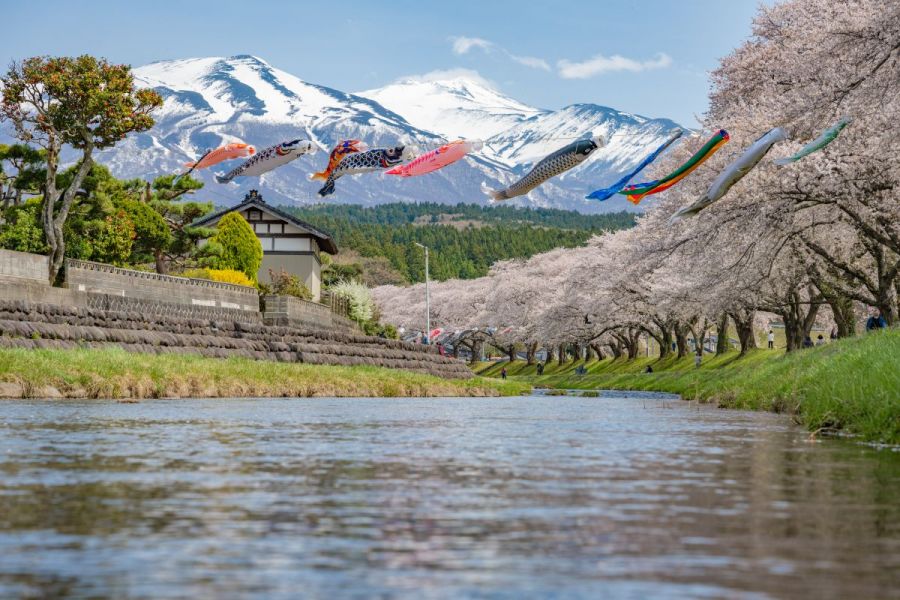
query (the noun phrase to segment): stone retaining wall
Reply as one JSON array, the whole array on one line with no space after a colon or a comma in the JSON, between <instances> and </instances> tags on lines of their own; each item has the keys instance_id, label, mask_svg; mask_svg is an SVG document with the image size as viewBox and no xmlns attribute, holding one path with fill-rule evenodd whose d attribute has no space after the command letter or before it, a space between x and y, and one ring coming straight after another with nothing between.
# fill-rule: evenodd
<instances>
[{"instance_id":1,"label":"stone retaining wall","mask_svg":"<svg viewBox=\"0 0 900 600\"><path fill-rule=\"evenodd\" d=\"M0 347L69 349L78 347L97 348L117 346L129 351L149 353L190 353L213 357L239 356L254 359L329 365L368 365L407 370L450 378L469 378L473 374L462 362L440 355L435 348L380 338L314 329L304 329L227 320L204 320L180 318L129 311L123 312L19 302L0 301Z\"/></svg>"}]
</instances>

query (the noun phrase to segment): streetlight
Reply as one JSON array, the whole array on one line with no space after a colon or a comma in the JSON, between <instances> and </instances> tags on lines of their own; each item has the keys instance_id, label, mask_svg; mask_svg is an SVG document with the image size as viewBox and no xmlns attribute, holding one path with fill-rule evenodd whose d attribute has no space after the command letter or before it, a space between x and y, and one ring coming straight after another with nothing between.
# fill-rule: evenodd
<instances>
[{"instance_id":1,"label":"streetlight","mask_svg":"<svg viewBox=\"0 0 900 600\"><path fill-rule=\"evenodd\" d=\"M416 246L424 249L425 257L425 275L426 309L426 329L424 339L425 344L431 343L429 339L431 330L430 323L430 296L429 273L429 248L421 243L414 242Z\"/></svg>"}]
</instances>

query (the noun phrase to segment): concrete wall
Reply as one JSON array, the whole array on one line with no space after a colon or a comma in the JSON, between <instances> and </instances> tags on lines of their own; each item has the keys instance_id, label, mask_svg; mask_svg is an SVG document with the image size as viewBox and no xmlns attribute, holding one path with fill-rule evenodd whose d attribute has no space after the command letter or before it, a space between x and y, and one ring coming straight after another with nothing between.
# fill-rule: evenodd
<instances>
[{"instance_id":1,"label":"concrete wall","mask_svg":"<svg viewBox=\"0 0 900 600\"><path fill-rule=\"evenodd\" d=\"M284 270L300 277L311 291L313 300L318 302L321 298L321 266L318 258L313 254L278 254L264 253L258 276L258 280L266 283L270 282L269 269L276 271Z\"/></svg>"},{"instance_id":2,"label":"concrete wall","mask_svg":"<svg viewBox=\"0 0 900 600\"><path fill-rule=\"evenodd\" d=\"M334 314L329 306L288 296L269 295L264 298L265 310L263 314L263 319L266 324L273 325L299 327L313 327L358 334L362 331L355 322L340 315Z\"/></svg>"},{"instance_id":3,"label":"concrete wall","mask_svg":"<svg viewBox=\"0 0 900 600\"><path fill-rule=\"evenodd\" d=\"M264 316L265 321L286 325L290 322L304 323L323 328L331 328L333 314L329 307L316 303L288 296L269 295L264 298L265 309Z\"/></svg>"},{"instance_id":4,"label":"concrete wall","mask_svg":"<svg viewBox=\"0 0 900 600\"><path fill-rule=\"evenodd\" d=\"M49 285L49 260L47 256L0 249L0 277L12 279L19 281L30 281L38 284Z\"/></svg>"},{"instance_id":5,"label":"concrete wall","mask_svg":"<svg viewBox=\"0 0 900 600\"><path fill-rule=\"evenodd\" d=\"M73 291L138 299L145 302L155 302L204 308L226 309L259 312L258 294L255 288L197 279L191 279L123 269L104 264L77 260L66 260L66 276L68 287Z\"/></svg>"}]
</instances>

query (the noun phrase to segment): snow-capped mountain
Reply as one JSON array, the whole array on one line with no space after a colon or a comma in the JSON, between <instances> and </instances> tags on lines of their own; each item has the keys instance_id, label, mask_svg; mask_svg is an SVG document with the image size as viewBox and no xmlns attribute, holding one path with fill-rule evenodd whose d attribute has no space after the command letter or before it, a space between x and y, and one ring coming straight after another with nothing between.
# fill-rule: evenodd
<instances>
[{"instance_id":1,"label":"snow-capped mountain","mask_svg":"<svg viewBox=\"0 0 900 600\"><path fill-rule=\"evenodd\" d=\"M400 114L409 122L422 129L437 133L447 138L486 139L520 123L528 118L546 111L525 105L496 91L484 82L462 75L451 76L451 78L438 80L405 79L381 88L357 93L358 95L372 99L389 109Z\"/></svg>"},{"instance_id":2,"label":"snow-capped mountain","mask_svg":"<svg viewBox=\"0 0 900 600\"><path fill-rule=\"evenodd\" d=\"M258 178L243 178L226 185L215 184L212 171L222 172L235 165L229 163L198 174L207 184L202 194L211 193L218 204L240 201L248 189L256 188L272 203L321 202L316 193L321 183L308 181L307 175L324 167L330 147L344 138L364 139L371 147L411 144L428 150L451 138L480 138L487 142L483 151L427 176L404 179L369 174L339 179L336 193L326 201L372 204L395 201L488 202L481 185L503 188L526 172L537 159L577 138L600 132L608 145L583 165L510 203L598 212L632 207L623 198L601 203L583 200L585 193L612 182L663 141L677 125L666 119L651 120L593 104L572 105L557 111L540 110L507 97L480 80L457 77L438 81L407 80L354 95L304 81L255 57L245 56L202 58L156 62L133 70L137 84L155 88L166 99L163 107L155 113L156 124L149 132L133 135L98 158L120 177L149 177L182 171L182 164L200 156L207 149L232 141L243 141L261 148L296 138L310 138L324 151L303 157Z\"/></svg>"}]
</instances>

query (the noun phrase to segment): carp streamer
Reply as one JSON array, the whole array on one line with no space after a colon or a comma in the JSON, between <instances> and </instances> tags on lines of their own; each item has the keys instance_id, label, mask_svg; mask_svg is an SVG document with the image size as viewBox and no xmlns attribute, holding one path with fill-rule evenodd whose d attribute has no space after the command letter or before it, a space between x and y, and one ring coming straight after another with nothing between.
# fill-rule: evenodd
<instances>
[{"instance_id":1,"label":"carp streamer","mask_svg":"<svg viewBox=\"0 0 900 600\"><path fill-rule=\"evenodd\" d=\"M365 142L359 140L343 140L337 144L331 152L325 170L311 174L309 180L317 180L326 181L330 175L346 155L365 151L369 149Z\"/></svg>"},{"instance_id":2,"label":"carp streamer","mask_svg":"<svg viewBox=\"0 0 900 600\"><path fill-rule=\"evenodd\" d=\"M798 161L808 155L824 148L836 139L840 133L847 125L851 123L852 119L848 117L844 117L831 127L827 129L818 137L803 147L795 154L789 157L773 160L776 165L783 166Z\"/></svg>"},{"instance_id":3,"label":"carp streamer","mask_svg":"<svg viewBox=\"0 0 900 600\"><path fill-rule=\"evenodd\" d=\"M576 141L556 151L539 161L529 173L507 188L502 190L493 190L485 188L485 192L495 201L509 199L527 193L547 180L577 166L586 160L592 153L603 145L603 140L599 136L591 139Z\"/></svg>"},{"instance_id":4,"label":"carp streamer","mask_svg":"<svg viewBox=\"0 0 900 600\"><path fill-rule=\"evenodd\" d=\"M424 175L442 168L460 160L470 152L480 150L483 144L480 140L459 140L441 146L423 154L409 163L403 164L386 171L387 175L397 175L403 177L408 177Z\"/></svg>"},{"instance_id":5,"label":"carp streamer","mask_svg":"<svg viewBox=\"0 0 900 600\"><path fill-rule=\"evenodd\" d=\"M333 194L335 190L335 182L343 176L374 172L392 168L415 157L415 150L408 146L398 146L390 148L376 148L361 152L356 152L344 155L338 164L328 176L324 185L318 192L319 196L323 197Z\"/></svg>"},{"instance_id":6,"label":"carp streamer","mask_svg":"<svg viewBox=\"0 0 900 600\"><path fill-rule=\"evenodd\" d=\"M611 186L604 189L597 190L589 194L584 198L602 201L607 200L622 190L629 181L655 160L658 156L683 135L683 131L679 129L674 132L672 136L651 154L647 157L632 171L623 177Z\"/></svg>"},{"instance_id":7,"label":"carp streamer","mask_svg":"<svg viewBox=\"0 0 900 600\"><path fill-rule=\"evenodd\" d=\"M724 145L729 139L729 134L722 128L716 133L687 161L677 169L662 179L628 186L617 193L627 196L629 201L637 205L645 196L662 192L672 187L692 172Z\"/></svg>"},{"instance_id":8,"label":"carp streamer","mask_svg":"<svg viewBox=\"0 0 900 600\"><path fill-rule=\"evenodd\" d=\"M783 128L774 128L761 136L742 153L736 160L726 167L712 183L706 193L699 199L689 206L677 211L670 219L671 224L686 216L693 216L720 199L727 193L730 188L754 168L770 150L775 143L789 139L787 134Z\"/></svg>"},{"instance_id":9,"label":"carp streamer","mask_svg":"<svg viewBox=\"0 0 900 600\"><path fill-rule=\"evenodd\" d=\"M216 181L223 184L230 182L236 177L259 176L288 163L305 154L314 154L318 148L309 140L296 139L270 147L258 152L246 161L223 176L219 174L215 176Z\"/></svg>"}]
</instances>

